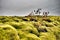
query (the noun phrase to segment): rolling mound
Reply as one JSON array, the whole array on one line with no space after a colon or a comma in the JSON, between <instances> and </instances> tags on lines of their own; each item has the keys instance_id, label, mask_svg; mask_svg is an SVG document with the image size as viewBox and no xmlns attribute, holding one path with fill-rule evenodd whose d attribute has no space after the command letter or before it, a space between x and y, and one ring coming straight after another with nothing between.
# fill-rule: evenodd
<instances>
[{"instance_id":1,"label":"rolling mound","mask_svg":"<svg viewBox=\"0 0 60 40\"><path fill-rule=\"evenodd\" d=\"M25 17L15 16L0 16L0 40L60 40L60 16L49 16L45 18L46 17L38 16L32 16L28 17L30 16Z\"/></svg>"}]
</instances>

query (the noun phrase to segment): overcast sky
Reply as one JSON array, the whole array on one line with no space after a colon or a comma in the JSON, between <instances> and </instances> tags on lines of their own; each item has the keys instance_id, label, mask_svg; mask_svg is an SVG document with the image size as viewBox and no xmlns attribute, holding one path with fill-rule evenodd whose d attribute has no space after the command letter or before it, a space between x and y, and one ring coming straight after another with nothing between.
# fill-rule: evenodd
<instances>
[{"instance_id":1,"label":"overcast sky","mask_svg":"<svg viewBox=\"0 0 60 40\"><path fill-rule=\"evenodd\" d=\"M51 13L48 15L59 15L60 17L60 0L0 0L0 15L14 15L12 16L16 15L20 16L23 15L27 15L32 11L35 9L42 8L42 11L49 11Z\"/></svg>"}]
</instances>

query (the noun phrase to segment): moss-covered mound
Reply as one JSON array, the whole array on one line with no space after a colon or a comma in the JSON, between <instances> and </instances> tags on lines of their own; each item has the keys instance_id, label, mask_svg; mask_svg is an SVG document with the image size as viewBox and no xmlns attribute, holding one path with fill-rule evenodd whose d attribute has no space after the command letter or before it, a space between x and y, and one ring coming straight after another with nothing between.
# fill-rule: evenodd
<instances>
[{"instance_id":1,"label":"moss-covered mound","mask_svg":"<svg viewBox=\"0 0 60 40\"><path fill-rule=\"evenodd\" d=\"M60 40L60 16L49 16L45 18L40 16L24 17L14 16L0 16L0 40Z\"/></svg>"}]
</instances>

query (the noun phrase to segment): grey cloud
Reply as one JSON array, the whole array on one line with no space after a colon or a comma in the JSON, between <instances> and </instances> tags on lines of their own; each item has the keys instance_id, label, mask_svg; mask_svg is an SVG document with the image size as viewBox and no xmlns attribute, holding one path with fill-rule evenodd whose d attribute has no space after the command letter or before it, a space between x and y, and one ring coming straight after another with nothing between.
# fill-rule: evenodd
<instances>
[{"instance_id":1,"label":"grey cloud","mask_svg":"<svg viewBox=\"0 0 60 40\"><path fill-rule=\"evenodd\" d=\"M33 10L38 8L42 8L43 10L41 11L46 10L50 11L50 15L60 15L60 0L0 0L0 15L26 15Z\"/></svg>"}]
</instances>

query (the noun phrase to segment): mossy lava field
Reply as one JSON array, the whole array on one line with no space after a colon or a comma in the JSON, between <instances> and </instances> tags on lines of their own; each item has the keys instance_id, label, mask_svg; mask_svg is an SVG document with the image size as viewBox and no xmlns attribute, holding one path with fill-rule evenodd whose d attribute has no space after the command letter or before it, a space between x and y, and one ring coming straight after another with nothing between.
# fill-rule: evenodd
<instances>
[{"instance_id":1,"label":"mossy lava field","mask_svg":"<svg viewBox=\"0 0 60 40\"><path fill-rule=\"evenodd\" d=\"M39 16L28 16L24 17L18 16L0 16L0 40L60 40L60 16L49 16L45 17Z\"/></svg>"}]
</instances>

